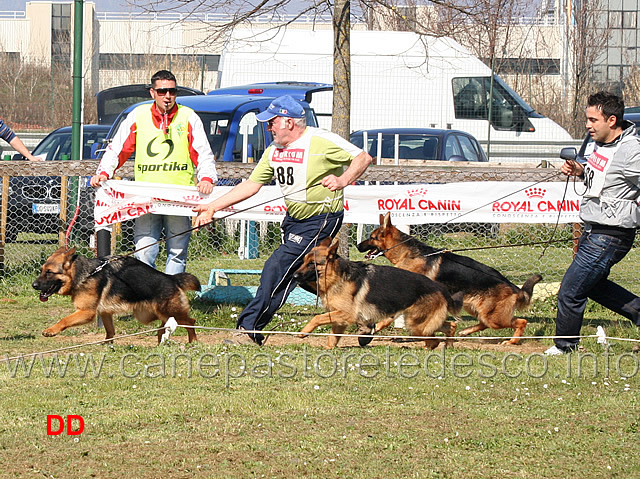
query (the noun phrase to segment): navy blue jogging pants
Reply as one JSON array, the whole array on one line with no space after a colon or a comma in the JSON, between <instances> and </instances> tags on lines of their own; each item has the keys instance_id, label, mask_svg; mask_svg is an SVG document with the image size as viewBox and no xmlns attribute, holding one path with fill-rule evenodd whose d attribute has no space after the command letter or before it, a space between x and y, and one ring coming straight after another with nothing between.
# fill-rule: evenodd
<instances>
[{"instance_id":1,"label":"navy blue jogging pants","mask_svg":"<svg viewBox=\"0 0 640 479\"><path fill-rule=\"evenodd\" d=\"M237 327L242 327L247 330L263 330L271 320L276 311L284 304L288 296L297 284L293 279L294 272L302 265L305 255L318 243L327 237L335 237L341 227L344 213L342 212L317 215L304 220L297 220L287 215L281 226L282 236L282 243L265 263L255 298L247 305L238 318ZM258 333L250 335L255 342L262 344L264 336Z\"/></svg>"}]
</instances>

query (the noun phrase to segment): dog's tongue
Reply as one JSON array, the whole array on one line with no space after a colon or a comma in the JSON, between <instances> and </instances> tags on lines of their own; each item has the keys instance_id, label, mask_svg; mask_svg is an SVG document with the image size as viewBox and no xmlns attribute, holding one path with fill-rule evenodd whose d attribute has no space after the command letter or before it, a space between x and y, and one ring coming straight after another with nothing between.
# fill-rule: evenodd
<instances>
[{"instance_id":1,"label":"dog's tongue","mask_svg":"<svg viewBox=\"0 0 640 479\"><path fill-rule=\"evenodd\" d=\"M44 302L48 301L48 295L47 297L44 293L40 293L40 295L39 297L40 301Z\"/></svg>"}]
</instances>

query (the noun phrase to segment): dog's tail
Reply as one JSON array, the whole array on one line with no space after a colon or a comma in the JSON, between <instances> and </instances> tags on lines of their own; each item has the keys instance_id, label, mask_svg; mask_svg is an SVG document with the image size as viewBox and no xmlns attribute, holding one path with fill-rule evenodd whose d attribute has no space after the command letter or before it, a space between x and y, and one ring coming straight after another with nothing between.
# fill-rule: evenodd
<instances>
[{"instance_id":1,"label":"dog's tail","mask_svg":"<svg viewBox=\"0 0 640 479\"><path fill-rule=\"evenodd\" d=\"M450 315L454 317L458 317L463 306L463 302L464 294L463 292L458 292L453 295L447 295L448 311Z\"/></svg>"},{"instance_id":2,"label":"dog's tail","mask_svg":"<svg viewBox=\"0 0 640 479\"><path fill-rule=\"evenodd\" d=\"M525 308L529 306L530 304L533 293L533 288L538 282L542 280L542 276L538 274L535 274L528 278L518 293L518 296L516 302L516 309L520 310Z\"/></svg>"},{"instance_id":3,"label":"dog's tail","mask_svg":"<svg viewBox=\"0 0 640 479\"><path fill-rule=\"evenodd\" d=\"M201 288L200 282L197 277L189 273L180 273L173 276L177 283L179 288L184 291L187 290L199 291Z\"/></svg>"}]
</instances>

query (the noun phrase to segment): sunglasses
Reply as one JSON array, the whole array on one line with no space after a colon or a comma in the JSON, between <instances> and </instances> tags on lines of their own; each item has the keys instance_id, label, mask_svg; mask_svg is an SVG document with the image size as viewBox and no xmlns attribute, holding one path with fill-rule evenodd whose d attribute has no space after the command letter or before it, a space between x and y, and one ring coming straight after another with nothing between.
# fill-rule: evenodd
<instances>
[{"instance_id":1,"label":"sunglasses","mask_svg":"<svg viewBox=\"0 0 640 479\"><path fill-rule=\"evenodd\" d=\"M176 95L179 89L175 88L154 88L157 94L161 95L162 96L167 94L168 93L172 96Z\"/></svg>"}]
</instances>

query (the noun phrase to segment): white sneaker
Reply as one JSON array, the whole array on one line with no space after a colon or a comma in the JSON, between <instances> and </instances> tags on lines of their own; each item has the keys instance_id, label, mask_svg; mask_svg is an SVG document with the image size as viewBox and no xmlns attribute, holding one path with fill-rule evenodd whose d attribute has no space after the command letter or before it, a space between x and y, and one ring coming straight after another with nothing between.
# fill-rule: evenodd
<instances>
[{"instance_id":1,"label":"white sneaker","mask_svg":"<svg viewBox=\"0 0 640 479\"><path fill-rule=\"evenodd\" d=\"M544 352L544 355L551 356L556 356L563 355L566 353L565 352L554 345L548 349Z\"/></svg>"}]
</instances>

